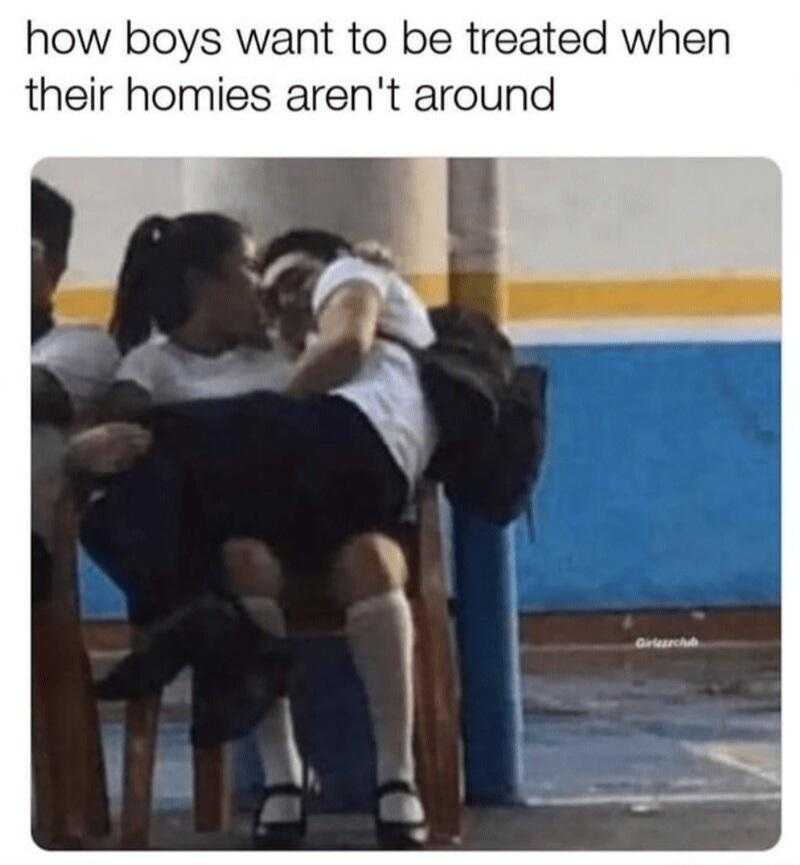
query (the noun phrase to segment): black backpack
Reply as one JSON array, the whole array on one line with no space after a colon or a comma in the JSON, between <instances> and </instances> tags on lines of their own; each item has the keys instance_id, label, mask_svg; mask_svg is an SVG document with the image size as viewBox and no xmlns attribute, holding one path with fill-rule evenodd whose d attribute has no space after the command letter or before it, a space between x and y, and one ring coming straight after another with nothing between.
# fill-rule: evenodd
<instances>
[{"instance_id":1,"label":"black backpack","mask_svg":"<svg viewBox=\"0 0 800 865\"><path fill-rule=\"evenodd\" d=\"M505 526L525 510L538 475L545 447L545 400L547 376L545 369L539 366L517 367L512 345L490 318L483 313L453 305L446 305L428 311L437 340L425 350L407 346L416 358L423 388L439 427L440 441L426 473L428 477L443 483L448 498L496 525Z\"/></svg>"}]
</instances>

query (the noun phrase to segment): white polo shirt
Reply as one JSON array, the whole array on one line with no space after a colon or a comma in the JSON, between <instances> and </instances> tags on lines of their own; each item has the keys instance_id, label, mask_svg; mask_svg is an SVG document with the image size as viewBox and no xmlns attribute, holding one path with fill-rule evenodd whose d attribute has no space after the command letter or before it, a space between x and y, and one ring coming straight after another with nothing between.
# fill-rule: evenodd
<instances>
[{"instance_id":1,"label":"white polo shirt","mask_svg":"<svg viewBox=\"0 0 800 865\"><path fill-rule=\"evenodd\" d=\"M155 404L230 397L262 390L283 391L289 383L293 365L291 359L281 351L240 346L213 356L204 355L189 351L172 342L160 333L127 354L117 372L116 382L133 382L147 392Z\"/></svg>"},{"instance_id":2,"label":"white polo shirt","mask_svg":"<svg viewBox=\"0 0 800 865\"><path fill-rule=\"evenodd\" d=\"M81 425L104 398L113 380L120 358L116 344L109 334L96 326L82 325L56 326L34 343L31 349L31 364L46 370L53 375L70 398L77 426ZM53 549L55 505L65 483L64 458L69 443L66 430L47 424L34 424L32 428L31 466L32 502L32 530L41 537L49 550Z\"/></svg>"},{"instance_id":3,"label":"white polo shirt","mask_svg":"<svg viewBox=\"0 0 800 865\"><path fill-rule=\"evenodd\" d=\"M373 425L407 479L412 491L427 467L437 443L437 426L424 397L415 361L406 349L396 343L378 337L360 369L352 380L330 392L348 400L358 407ZM395 272L348 255L336 260L322 272L313 294L312 304L316 315L328 299L347 283L355 280L367 282L374 287L382 300L377 329L420 348L430 345L436 338L425 307L411 287Z\"/></svg>"},{"instance_id":4,"label":"white polo shirt","mask_svg":"<svg viewBox=\"0 0 800 865\"><path fill-rule=\"evenodd\" d=\"M45 369L57 379L72 401L74 413L78 418L102 399L110 386L120 362L120 355L115 342L109 334L96 326L86 325L65 325L55 327L33 344L31 351L31 364Z\"/></svg>"}]
</instances>

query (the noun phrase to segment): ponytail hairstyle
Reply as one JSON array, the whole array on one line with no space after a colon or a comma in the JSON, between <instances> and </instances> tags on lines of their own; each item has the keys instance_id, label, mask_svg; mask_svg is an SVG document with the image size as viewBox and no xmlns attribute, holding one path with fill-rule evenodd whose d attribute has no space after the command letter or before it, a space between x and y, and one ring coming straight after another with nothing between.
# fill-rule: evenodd
<instances>
[{"instance_id":1,"label":"ponytail hairstyle","mask_svg":"<svg viewBox=\"0 0 800 865\"><path fill-rule=\"evenodd\" d=\"M137 226L129 239L119 276L114 308L109 329L123 355L149 338L155 325L161 332L169 334L187 321L194 310L196 299L187 278L190 267L208 274L218 273L222 257L236 248L243 235L243 229L239 222L217 213L188 213L173 219L155 215L146 218Z\"/></svg>"}]
</instances>

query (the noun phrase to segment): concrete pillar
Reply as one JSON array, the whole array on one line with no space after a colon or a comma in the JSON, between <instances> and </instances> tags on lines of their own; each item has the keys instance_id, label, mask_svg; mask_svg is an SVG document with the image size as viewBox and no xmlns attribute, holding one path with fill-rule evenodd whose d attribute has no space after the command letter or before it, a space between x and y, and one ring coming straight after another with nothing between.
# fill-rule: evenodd
<instances>
[{"instance_id":1,"label":"concrete pillar","mask_svg":"<svg viewBox=\"0 0 800 865\"><path fill-rule=\"evenodd\" d=\"M454 302L486 312L497 322L501 323L507 320L509 302L505 280L507 252L506 208L500 164L495 158L448 159L448 225L450 240L450 298Z\"/></svg>"},{"instance_id":2,"label":"concrete pillar","mask_svg":"<svg viewBox=\"0 0 800 865\"><path fill-rule=\"evenodd\" d=\"M390 246L401 269L428 303L444 303L447 297L447 167L444 159L187 159L183 161L184 208L191 210L216 208L244 221L261 241L295 227L319 227L340 233L353 241L376 239Z\"/></svg>"},{"instance_id":3,"label":"concrete pillar","mask_svg":"<svg viewBox=\"0 0 800 865\"><path fill-rule=\"evenodd\" d=\"M459 609L457 627L462 676L462 709L467 799L474 803L507 803L519 800L522 780L522 723L518 628L518 612L513 527L500 529L454 506L453 513L453 544ZM498 324L508 320L508 298L505 283L507 247L506 214L499 162L491 159L452 159L448 161L448 213L450 240L450 296L452 301L488 313Z\"/></svg>"},{"instance_id":4,"label":"concrete pillar","mask_svg":"<svg viewBox=\"0 0 800 865\"><path fill-rule=\"evenodd\" d=\"M513 527L500 529L455 506L453 512L453 543L458 605L457 632L462 682L462 720L467 801L472 804L512 804L520 801L523 776L523 727L519 649L517 587Z\"/></svg>"}]
</instances>

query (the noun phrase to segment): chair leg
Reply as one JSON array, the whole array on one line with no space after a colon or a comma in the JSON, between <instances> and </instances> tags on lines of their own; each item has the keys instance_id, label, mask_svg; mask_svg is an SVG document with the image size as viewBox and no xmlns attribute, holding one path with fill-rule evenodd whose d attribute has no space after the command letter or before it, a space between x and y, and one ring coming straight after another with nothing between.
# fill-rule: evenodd
<instances>
[{"instance_id":1,"label":"chair leg","mask_svg":"<svg viewBox=\"0 0 800 865\"><path fill-rule=\"evenodd\" d=\"M31 685L32 701L32 762L35 799L35 820L33 829L34 837L40 845L49 846L59 835L59 784L54 757L55 733L53 714L52 678L54 673L48 642L48 629L41 609L34 609L32 625L32 681Z\"/></svg>"},{"instance_id":2,"label":"chair leg","mask_svg":"<svg viewBox=\"0 0 800 865\"><path fill-rule=\"evenodd\" d=\"M37 790L37 840L54 847L82 847L89 837L108 833L109 825L104 768L97 708L92 689L91 673L81 633L76 577L77 512L69 489L64 489L55 505L52 567L46 597L34 604L32 615L32 652L34 729L34 778Z\"/></svg>"},{"instance_id":3,"label":"chair leg","mask_svg":"<svg viewBox=\"0 0 800 865\"><path fill-rule=\"evenodd\" d=\"M43 646L42 642L54 630L46 625L44 634L34 614L34 664L32 729L34 782L36 794L36 813L35 838L43 845L54 848L81 846L90 838L108 835L110 828L105 772L97 707L92 695L89 662L81 645L72 645L70 653L64 640L55 645Z\"/></svg>"},{"instance_id":4,"label":"chair leg","mask_svg":"<svg viewBox=\"0 0 800 865\"><path fill-rule=\"evenodd\" d=\"M87 839L108 834L110 825L98 712L92 692L89 664L76 623L71 621L65 610L45 601L33 614L33 729L33 766L37 803L36 836L40 843L57 848L64 846L82 846Z\"/></svg>"},{"instance_id":5,"label":"chair leg","mask_svg":"<svg viewBox=\"0 0 800 865\"><path fill-rule=\"evenodd\" d=\"M123 799L121 821L121 846L126 849L140 849L148 847L152 799L153 783L161 694L129 701L126 707L124 764L123 773Z\"/></svg>"},{"instance_id":6,"label":"chair leg","mask_svg":"<svg viewBox=\"0 0 800 865\"><path fill-rule=\"evenodd\" d=\"M87 818L87 830L91 837L103 837L111 832L111 824L104 756L102 746L101 729L97 703L91 692L92 684L91 669L88 655L84 649L82 667L87 697L84 703L84 712L86 716L88 775L89 779L88 792L88 800L86 804Z\"/></svg>"},{"instance_id":7,"label":"chair leg","mask_svg":"<svg viewBox=\"0 0 800 865\"><path fill-rule=\"evenodd\" d=\"M420 792L429 820L431 843L451 844L460 842L462 817L460 761L460 728L456 690L456 675L450 639L446 597L443 591L418 596L411 601L416 633L415 658L415 741Z\"/></svg>"},{"instance_id":8,"label":"chair leg","mask_svg":"<svg viewBox=\"0 0 800 865\"><path fill-rule=\"evenodd\" d=\"M223 745L207 748L193 747L194 799L194 814L195 828L197 832L209 832L224 831L230 827L231 805L230 780L231 768L231 760L230 747Z\"/></svg>"}]
</instances>

